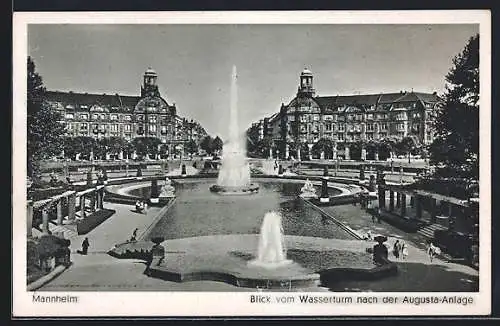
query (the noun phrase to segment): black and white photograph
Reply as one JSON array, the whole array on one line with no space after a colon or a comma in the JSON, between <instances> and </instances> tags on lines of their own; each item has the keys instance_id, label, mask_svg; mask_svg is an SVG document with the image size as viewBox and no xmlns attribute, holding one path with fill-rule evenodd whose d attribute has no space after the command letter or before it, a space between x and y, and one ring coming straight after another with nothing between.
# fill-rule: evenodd
<instances>
[{"instance_id":1,"label":"black and white photograph","mask_svg":"<svg viewBox=\"0 0 500 326\"><path fill-rule=\"evenodd\" d=\"M237 314L242 315L346 315L421 313L433 315L488 313L490 308L490 147L490 56L489 13L483 11L411 13L378 12L340 13L270 15L246 13L162 13L129 15L78 13L23 13L14 18L14 226L14 304L22 314L101 315L113 304L113 315ZM199 300L200 310L185 302Z\"/></svg>"}]
</instances>

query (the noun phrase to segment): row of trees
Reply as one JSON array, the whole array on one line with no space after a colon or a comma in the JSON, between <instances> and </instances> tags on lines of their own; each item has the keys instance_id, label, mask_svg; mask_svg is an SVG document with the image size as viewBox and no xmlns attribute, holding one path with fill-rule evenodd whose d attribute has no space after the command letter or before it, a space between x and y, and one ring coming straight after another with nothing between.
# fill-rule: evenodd
<instances>
[{"instance_id":1,"label":"row of trees","mask_svg":"<svg viewBox=\"0 0 500 326\"><path fill-rule=\"evenodd\" d=\"M420 155L425 154L424 148L420 143L417 137L409 136L399 140L393 136L380 141L359 141L349 144L350 155L351 159L361 159L361 152L363 148L367 151L367 159L374 159L377 152L380 160L388 159L391 155L407 155L410 153L413 155ZM257 142L248 141L247 146L249 153L259 157L268 157L270 149L275 153L278 149L283 157L286 145L282 142L275 142L269 137L265 137ZM311 152L314 158L320 157L321 153L324 153L325 158L329 159L333 158L335 142L326 138L322 138L312 145ZM289 142L289 156L298 157L297 153L299 148L303 159L309 151L307 144L303 143L299 143ZM336 150L343 151L346 145L339 143Z\"/></svg>"},{"instance_id":2,"label":"row of trees","mask_svg":"<svg viewBox=\"0 0 500 326\"><path fill-rule=\"evenodd\" d=\"M77 137L66 137L64 140L64 152L65 158L75 159L78 154L83 159L88 159L92 152L95 159L105 159L107 154L112 158L118 158L121 152L126 157L130 157L134 151L139 158L143 158L147 156L154 157L158 155L162 158L166 158L170 155L179 155L183 151L188 154L198 154L199 146L193 139L186 143L183 149L176 146L172 148L173 152L169 152L169 145L161 143L161 140L155 137L139 137L132 140L128 141L120 137L112 137L97 139L86 136L79 136Z\"/></svg>"}]
</instances>

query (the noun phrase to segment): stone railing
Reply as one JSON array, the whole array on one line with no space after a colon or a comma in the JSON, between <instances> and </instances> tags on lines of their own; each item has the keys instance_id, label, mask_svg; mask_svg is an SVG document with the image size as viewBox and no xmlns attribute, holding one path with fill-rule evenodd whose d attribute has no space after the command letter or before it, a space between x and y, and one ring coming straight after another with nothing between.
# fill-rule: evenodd
<instances>
[{"instance_id":1,"label":"stone railing","mask_svg":"<svg viewBox=\"0 0 500 326\"><path fill-rule=\"evenodd\" d=\"M33 219L35 212L41 211L42 217L42 234L49 234L49 222L51 218L50 213L55 206L57 224L61 226L64 222L64 217L66 217L69 223L76 221L76 215L77 207L79 207L80 215L79 219L84 219L86 216L85 208L86 210L85 202L86 198L90 198L90 210L93 211L103 209L104 185L99 185L94 188L90 188L79 192L73 191L67 191L59 195L46 199L34 202L30 200L27 201L27 236L30 237L32 235ZM63 214L63 203L67 205L67 215Z\"/></svg>"}]
</instances>

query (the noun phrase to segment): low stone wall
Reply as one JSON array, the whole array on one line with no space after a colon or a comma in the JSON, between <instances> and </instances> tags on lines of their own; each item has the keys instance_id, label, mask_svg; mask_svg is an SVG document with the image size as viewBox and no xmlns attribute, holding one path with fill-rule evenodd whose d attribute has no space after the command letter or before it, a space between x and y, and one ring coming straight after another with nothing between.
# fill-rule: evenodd
<instances>
[{"instance_id":1,"label":"low stone wall","mask_svg":"<svg viewBox=\"0 0 500 326\"><path fill-rule=\"evenodd\" d=\"M396 264L387 260L386 264L369 269L341 268L335 268L327 270L321 271L320 274L321 286L329 287L330 284L341 281L371 281L397 275L398 273L398 268Z\"/></svg>"}]
</instances>

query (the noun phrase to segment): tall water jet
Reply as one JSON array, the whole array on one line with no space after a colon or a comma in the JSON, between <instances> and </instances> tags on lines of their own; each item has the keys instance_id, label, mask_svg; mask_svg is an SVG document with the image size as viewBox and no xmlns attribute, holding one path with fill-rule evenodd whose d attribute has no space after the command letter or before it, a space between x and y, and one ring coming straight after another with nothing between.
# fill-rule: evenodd
<instances>
[{"instance_id":1,"label":"tall water jet","mask_svg":"<svg viewBox=\"0 0 500 326\"><path fill-rule=\"evenodd\" d=\"M217 184L210 187L211 191L219 193L232 194L244 194L258 192L258 186L250 182L250 167L246 155L246 140L243 133L239 131L238 116L237 93L237 75L236 66L233 66L231 80L231 91L230 95L231 99L229 117L229 135L227 140L223 147L222 153L223 155L221 167L218 176Z\"/></svg>"},{"instance_id":2,"label":"tall water jet","mask_svg":"<svg viewBox=\"0 0 500 326\"><path fill-rule=\"evenodd\" d=\"M278 213L273 211L265 214L261 228L259 238L257 258L249 262L249 265L251 265L268 268L278 267L293 262L286 259L286 251L281 220L281 215Z\"/></svg>"}]
</instances>

